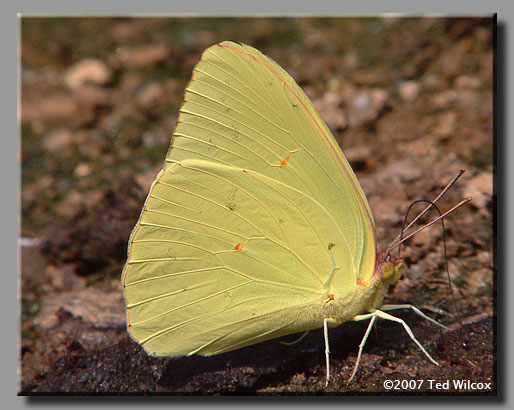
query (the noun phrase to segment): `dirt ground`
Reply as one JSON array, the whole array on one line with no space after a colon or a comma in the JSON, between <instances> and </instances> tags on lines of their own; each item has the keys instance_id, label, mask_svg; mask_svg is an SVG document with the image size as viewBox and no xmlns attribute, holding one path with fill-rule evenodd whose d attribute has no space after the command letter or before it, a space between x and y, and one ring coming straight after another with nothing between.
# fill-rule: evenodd
<instances>
[{"instance_id":1,"label":"dirt ground","mask_svg":"<svg viewBox=\"0 0 514 410\"><path fill-rule=\"evenodd\" d=\"M71 393L276 394L496 394L495 294L493 162L493 19L485 18L43 18L21 19L21 263L20 288L21 322L19 394ZM430 364L398 324L380 321L368 340L355 381L347 384L367 323L346 323L330 331L332 381L325 389L324 343L321 328L291 347L279 342L295 340L295 334L213 357L153 358L127 336L120 280L128 240L154 176L162 166L187 81L204 48L227 39L251 44L280 63L307 93L346 154L368 198L376 222L379 250L383 250L398 235L408 203L420 198L433 199L461 168L467 171L439 203L443 211L470 195L474 200L445 219L449 271L458 311L456 315L445 270L440 223L420 233L402 247L406 275L388 293L385 303L411 303L451 328L443 331L408 311L398 313L441 366ZM458 389L453 380L492 383L490 387ZM422 380L421 385L401 385L402 381ZM397 381L388 389L385 380ZM449 380L449 387L435 385Z\"/></svg>"}]
</instances>

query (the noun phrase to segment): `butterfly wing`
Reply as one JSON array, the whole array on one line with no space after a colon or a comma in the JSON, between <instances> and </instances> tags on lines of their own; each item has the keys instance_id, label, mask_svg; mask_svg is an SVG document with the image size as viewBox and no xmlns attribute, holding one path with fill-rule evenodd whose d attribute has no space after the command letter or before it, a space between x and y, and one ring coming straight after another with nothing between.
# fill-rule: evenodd
<instances>
[{"instance_id":1,"label":"butterfly wing","mask_svg":"<svg viewBox=\"0 0 514 410\"><path fill-rule=\"evenodd\" d=\"M164 168L153 185L130 241L128 258L123 279L131 334L150 352L158 355L215 354L281 335L322 326L324 298L333 291L340 300L349 300L354 296L357 280L372 276L375 260L374 222L362 189L333 137L301 89L277 64L253 48L225 41L205 51L187 88Z\"/></svg>"},{"instance_id":2,"label":"butterfly wing","mask_svg":"<svg viewBox=\"0 0 514 410\"><path fill-rule=\"evenodd\" d=\"M354 274L357 278L366 279L373 273L375 261L375 228L371 212L365 196L353 172L333 136L304 93L291 77L275 62L252 47L231 42L223 42L206 50L196 67L186 91L178 122L166 160L166 166L188 159L196 158L233 166L249 168L282 182L307 194L320 203L335 216L339 226L344 227L345 233L352 246L350 260L356 267Z\"/></svg>"},{"instance_id":3,"label":"butterfly wing","mask_svg":"<svg viewBox=\"0 0 514 410\"><path fill-rule=\"evenodd\" d=\"M340 269L333 263L346 251L342 245L329 251L328 242L344 244L344 234L338 229L332 216L318 203L309 196L276 180L253 171L200 160L186 160L162 171L153 185L140 220L131 239L130 255L124 280L124 289L127 300L129 331L151 353L159 355L216 354L282 335L319 327L324 320L323 301L326 296L326 281L330 272ZM353 278L348 277L344 285L348 290L355 286Z\"/></svg>"}]
</instances>

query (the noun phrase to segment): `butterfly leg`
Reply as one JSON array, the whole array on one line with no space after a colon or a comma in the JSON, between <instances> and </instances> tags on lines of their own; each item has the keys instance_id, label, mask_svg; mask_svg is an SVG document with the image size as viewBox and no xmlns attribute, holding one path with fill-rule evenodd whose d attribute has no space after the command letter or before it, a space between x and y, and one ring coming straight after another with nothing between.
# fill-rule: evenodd
<instances>
[{"instance_id":1,"label":"butterfly leg","mask_svg":"<svg viewBox=\"0 0 514 410\"><path fill-rule=\"evenodd\" d=\"M281 341L282 344L288 346L293 345L299 342L305 338L310 331L306 331L298 338L293 341L289 342L287 342Z\"/></svg>"},{"instance_id":2,"label":"butterfly leg","mask_svg":"<svg viewBox=\"0 0 514 410\"><path fill-rule=\"evenodd\" d=\"M432 363L439 366L438 362L437 362L432 358L415 337L412 331L408 325L401 319L388 314L380 310L373 310L373 314L383 319L390 320L402 324L404 328L411 338Z\"/></svg>"},{"instance_id":3,"label":"butterfly leg","mask_svg":"<svg viewBox=\"0 0 514 410\"><path fill-rule=\"evenodd\" d=\"M352 320L355 321L365 320L371 317L371 319L367 329L363 338L359 346L358 356L351 376L347 383L349 383L353 380L359 365L364 346L370 333L377 316L373 313L369 314L355 316Z\"/></svg>"},{"instance_id":4,"label":"butterfly leg","mask_svg":"<svg viewBox=\"0 0 514 410\"><path fill-rule=\"evenodd\" d=\"M329 348L328 331L328 320L324 318L324 332L325 346L326 366L326 378L325 387L327 387L329 382L330 374L330 369L329 356L330 352Z\"/></svg>"},{"instance_id":5,"label":"butterfly leg","mask_svg":"<svg viewBox=\"0 0 514 410\"><path fill-rule=\"evenodd\" d=\"M415 313L434 324L435 324L445 329L449 330L450 329L446 326L431 318L424 314L424 313L414 306L409 304L400 304L398 305L383 305L381 308L382 311L388 311L402 309L410 309Z\"/></svg>"}]
</instances>

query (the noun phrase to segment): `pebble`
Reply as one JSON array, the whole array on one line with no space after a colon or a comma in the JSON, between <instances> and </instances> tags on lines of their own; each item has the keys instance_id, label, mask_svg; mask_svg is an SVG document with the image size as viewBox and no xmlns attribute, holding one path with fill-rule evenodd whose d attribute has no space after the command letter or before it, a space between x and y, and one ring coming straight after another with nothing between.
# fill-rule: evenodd
<instances>
[{"instance_id":1,"label":"pebble","mask_svg":"<svg viewBox=\"0 0 514 410\"><path fill-rule=\"evenodd\" d=\"M47 295L43 301L41 312L36 320L36 324L44 328L50 328L54 326L59 322L58 315L59 310L63 310L68 313L77 318L81 318L87 324L92 325L97 328L120 327L124 327L126 322L125 313L125 305L120 290L102 290L94 288L87 288L82 290L65 292L58 294Z\"/></svg>"},{"instance_id":2,"label":"pebble","mask_svg":"<svg viewBox=\"0 0 514 410\"><path fill-rule=\"evenodd\" d=\"M117 42L121 43L136 39L141 35L141 28L135 24L131 22L120 22L113 25L111 32L113 37Z\"/></svg>"},{"instance_id":3,"label":"pebble","mask_svg":"<svg viewBox=\"0 0 514 410\"><path fill-rule=\"evenodd\" d=\"M447 111L438 116L436 123L437 124L433 132L438 136L442 138L447 138L451 136L455 132L457 125L457 114L453 111Z\"/></svg>"},{"instance_id":4,"label":"pebble","mask_svg":"<svg viewBox=\"0 0 514 410\"><path fill-rule=\"evenodd\" d=\"M22 98L21 111L21 122L32 121L42 121L63 119L75 116L78 110L78 105L76 99L71 95L60 93L41 98L27 99Z\"/></svg>"},{"instance_id":5,"label":"pebble","mask_svg":"<svg viewBox=\"0 0 514 410\"><path fill-rule=\"evenodd\" d=\"M436 90L441 88L442 82L441 78L435 73L427 73L427 74L423 76L422 81L423 86L425 89L432 90Z\"/></svg>"},{"instance_id":6,"label":"pebble","mask_svg":"<svg viewBox=\"0 0 514 410\"><path fill-rule=\"evenodd\" d=\"M99 85L104 85L111 81L112 75L111 71L103 61L92 59L85 59L71 66L64 74L64 82L69 88L74 89L88 83Z\"/></svg>"},{"instance_id":7,"label":"pebble","mask_svg":"<svg viewBox=\"0 0 514 410\"><path fill-rule=\"evenodd\" d=\"M341 94L333 91L328 91L322 95L322 97L314 101L313 104L316 109L320 114L327 125L331 130L342 129L346 128L347 124L344 111L341 106L343 99Z\"/></svg>"},{"instance_id":8,"label":"pebble","mask_svg":"<svg viewBox=\"0 0 514 410\"><path fill-rule=\"evenodd\" d=\"M144 110L148 110L156 107L157 106L161 105L164 95L163 90L163 86L159 83L155 82L151 82L143 87L139 90L136 96L138 102Z\"/></svg>"},{"instance_id":9,"label":"pebble","mask_svg":"<svg viewBox=\"0 0 514 410\"><path fill-rule=\"evenodd\" d=\"M471 196L473 199L471 204L478 208L486 206L491 197L493 193L493 177L492 173L486 172L482 172L469 180L466 184L464 192L467 196Z\"/></svg>"},{"instance_id":10,"label":"pebble","mask_svg":"<svg viewBox=\"0 0 514 410\"><path fill-rule=\"evenodd\" d=\"M69 129L65 128L58 128L48 133L44 138L43 143L43 147L49 152L55 153L59 153L65 150L70 147L73 143L73 135Z\"/></svg>"},{"instance_id":11,"label":"pebble","mask_svg":"<svg viewBox=\"0 0 514 410\"><path fill-rule=\"evenodd\" d=\"M91 168L89 164L85 163L81 163L75 168L74 172L75 176L79 177L79 178L87 176L91 174Z\"/></svg>"},{"instance_id":12,"label":"pebble","mask_svg":"<svg viewBox=\"0 0 514 410\"><path fill-rule=\"evenodd\" d=\"M154 67L165 60L170 56L170 50L164 44L148 44L150 45L139 46L128 48L123 47L118 49L117 52L119 58L128 65L137 68L144 68L148 69Z\"/></svg>"},{"instance_id":13,"label":"pebble","mask_svg":"<svg viewBox=\"0 0 514 410\"><path fill-rule=\"evenodd\" d=\"M442 110L450 107L450 105L454 103L458 95L452 90L447 90L435 95L431 98L430 102L433 108L437 110Z\"/></svg>"},{"instance_id":14,"label":"pebble","mask_svg":"<svg viewBox=\"0 0 514 410\"><path fill-rule=\"evenodd\" d=\"M481 87L481 82L478 78L471 76L465 75L461 75L455 79L455 87L458 88L466 88L477 89Z\"/></svg>"},{"instance_id":15,"label":"pebble","mask_svg":"<svg viewBox=\"0 0 514 410\"><path fill-rule=\"evenodd\" d=\"M420 87L417 82L413 81L406 81L402 83L401 83L398 90L400 96L403 101L407 102L411 102L415 100L418 96L420 91Z\"/></svg>"},{"instance_id":16,"label":"pebble","mask_svg":"<svg viewBox=\"0 0 514 410\"><path fill-rule=\"evenodd\" d=\"M376 89L364 89L357 92L350 101L348 112L349 124L351 128L356 128L362 125L369 124L376 120L385 107L388 98L388 94L385 90L374 88Z\"/></svg>"}]
</instances>

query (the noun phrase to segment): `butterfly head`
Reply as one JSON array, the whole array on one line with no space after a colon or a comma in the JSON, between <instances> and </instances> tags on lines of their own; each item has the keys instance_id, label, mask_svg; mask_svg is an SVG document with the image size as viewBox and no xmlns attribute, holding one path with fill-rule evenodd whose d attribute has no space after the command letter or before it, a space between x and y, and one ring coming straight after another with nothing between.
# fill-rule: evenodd
<instances>
[{"instance_id":1,"label":"butterfly head","mask_svg":"<svg viewBox=\"0 0 514 410\"><path fill-rule=\"evenodd\" d=\"M403 269L403 261L395 256L384 253L379 253L377 256L377 263L375 273L382 281L386 286L390 286L398 281L402 275Z\"/></svg>"}]
</instances>

